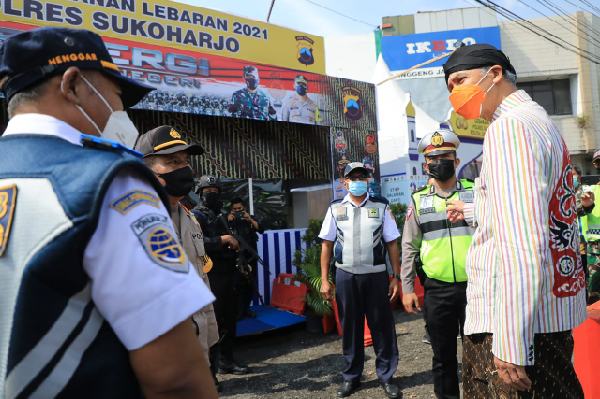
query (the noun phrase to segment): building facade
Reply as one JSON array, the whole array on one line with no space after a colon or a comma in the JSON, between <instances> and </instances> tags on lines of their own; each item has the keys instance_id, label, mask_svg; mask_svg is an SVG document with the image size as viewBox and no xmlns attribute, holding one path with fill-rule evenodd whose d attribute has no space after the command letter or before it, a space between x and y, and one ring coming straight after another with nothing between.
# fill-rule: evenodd
<instances>
[{"instance_id":1,"label":"building facade","mask_svg":"<svg viewBox=\"0 0 600 399\"><path fill-rule=\"evenodd\" d=\"M600 61L600 17L581 11L560 17L532 19L532 23L579 48L578 54L533 33L515 22L500 21L495 14L487 9L478 7L432 12L426 12L405 16L384 17L382 23L383 36L391 36L445 31L496 26L500 29L502 49L510 59L518 74L518 86L526 91L544 108L559 127L571 154L574 163L582 167L584 174L592 173L591 158L594 151L600 147L600 66L585 58L582 54Z\"/></svg>"}]
</instances>

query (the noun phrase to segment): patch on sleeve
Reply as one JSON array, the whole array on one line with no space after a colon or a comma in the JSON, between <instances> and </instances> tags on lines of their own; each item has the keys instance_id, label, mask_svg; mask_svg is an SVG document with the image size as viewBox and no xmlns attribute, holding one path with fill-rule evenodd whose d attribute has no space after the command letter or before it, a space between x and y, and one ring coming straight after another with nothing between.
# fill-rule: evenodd
<instances>
[{"instance_id":1,"label":"patch on sleeve","mask_svg":"<svg viewBox=\"0 0 600 399\"><path fill-rule=\"evenodd\" d=\"M172 271L180 273L189 273L189 264L183 248L177 239L168 223L168 217L160 214L146 214L132 223L131 227L133 231L139 239L145 251L153 262Z\"/></svg>"},{"instance_id":2,"label":"patch on sleeve","mask_svg":"<svg viewBox=\"0 0 600 399\"><path fill-rule=\"evenodd\" d=\"M132 209L138 206L143 204L147 204L152 206L158 209L160 201L157 195L149 192L141 191L131 191L118 198L111 203L111 207L117 211L122 214L126 214Z\"/></svg>"},{"instance_id":3,"label":"patch on sleeve","mask_svg":"<svg viewBox=\"0 0 600 399\"><path fill-rule=\"evenodd\" d=\"M16 206L17 189L16 185L11 185L0 188L0 256L3 256L8 244L8 242L10 235L15 206Z\"/></svg>"}]
</instances>

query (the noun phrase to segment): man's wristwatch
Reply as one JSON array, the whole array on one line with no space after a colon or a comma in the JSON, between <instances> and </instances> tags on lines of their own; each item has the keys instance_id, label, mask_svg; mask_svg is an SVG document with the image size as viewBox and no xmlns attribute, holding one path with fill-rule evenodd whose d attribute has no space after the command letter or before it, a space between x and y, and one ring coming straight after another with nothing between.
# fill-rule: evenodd
<instances>
[{"instance_id":1,"label":"man's wristwatch","mask_svg":"<svg viewBox=\"0 0 600 399\"><path fill-rule=\"evenodd\" d=\"M401 275L399 274L394 273L393 276L396 280L400 282L401 280Z\"/></svg>"}]
</instances>

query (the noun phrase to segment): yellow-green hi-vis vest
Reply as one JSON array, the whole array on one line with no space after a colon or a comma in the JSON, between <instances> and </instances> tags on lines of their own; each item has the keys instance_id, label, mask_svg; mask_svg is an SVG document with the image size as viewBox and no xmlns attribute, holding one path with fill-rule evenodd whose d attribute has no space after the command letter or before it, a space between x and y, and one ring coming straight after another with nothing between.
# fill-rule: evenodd
<instances>
[{"instance_id":1,"label":"yellow-green hi-vis vest","mask_svg":"<svg viewBox=\"0 0 600 399\"><path fill-rule=\"evenodd\" d=\"M590 188L595 197L595 205L592 212L580 218L581 228L586 242L592 242L600 240L600 205L599 201L600 195L600 185L595 185Z\"/></svg>"},{"instance_id":2,"label":"yellow-green hi-vis vest","mask_svg":"<svg viewBox=\"0 0 600 399\"><path fill-rule=\"evenodd\" d=\"M473 183L462 178L457 184L456 190L448 198L444 198L435 193L433 186L427 186L412 195L415 214L422 233L422 240L420 250L420 256L424 273L430 278L446 282L464 282L468 280L465 269L466 257L471 242L474 229L464 221L453 223L447 220L446 200L458 200L468 203L473 203Z\"/></svg>"}]
</instances>

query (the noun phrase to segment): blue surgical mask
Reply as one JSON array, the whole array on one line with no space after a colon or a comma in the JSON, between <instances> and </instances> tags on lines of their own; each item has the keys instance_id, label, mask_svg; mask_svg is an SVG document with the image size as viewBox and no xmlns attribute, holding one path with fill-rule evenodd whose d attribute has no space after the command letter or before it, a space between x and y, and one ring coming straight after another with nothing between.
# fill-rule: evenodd
<instances>
[{"instance_id":1,"label":"blue surgical mask","mask_svg":"<svg viewBox=\"0 0 600 399\"><path fill-rule=\"evenodd\" d=\"M353 195L359 197L363 195L367 192L368 186L367 182L365 181L350 181L349 184L349 189L348 191Z\"/></svg>"},{"instance_id":2,"label":"blue surgical mask","mask_svg":"<svg viewBox=\"0 0 600 399\"><path fill-rule=\"evenodd\" d=\"M573 186L576 190L578 188L580 184L579 179L577 176L573 176Z\"/></svg>"}]
</instances>

